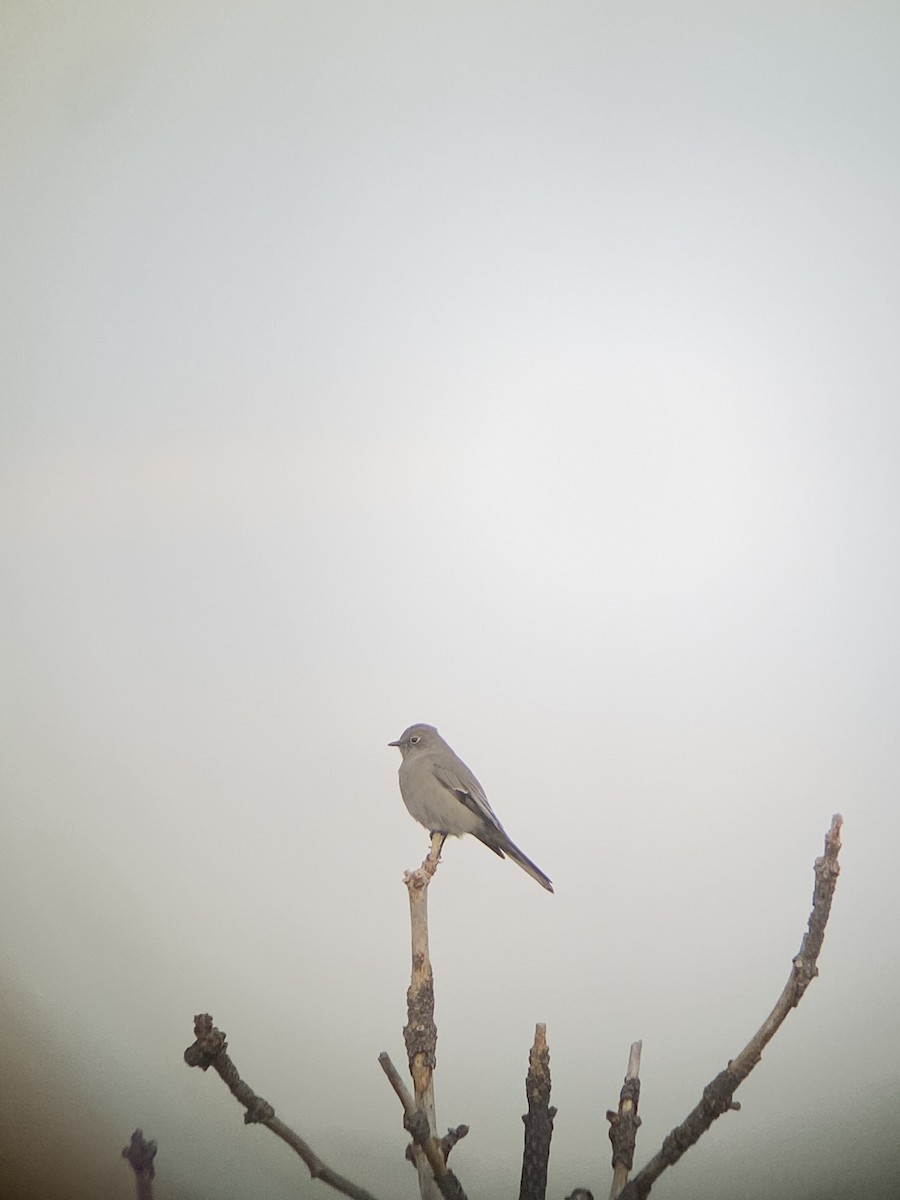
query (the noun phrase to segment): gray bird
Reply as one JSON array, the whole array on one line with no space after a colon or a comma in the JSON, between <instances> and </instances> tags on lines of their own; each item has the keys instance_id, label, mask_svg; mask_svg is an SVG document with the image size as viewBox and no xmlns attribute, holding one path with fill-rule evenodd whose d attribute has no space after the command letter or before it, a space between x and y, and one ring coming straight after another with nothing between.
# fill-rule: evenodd
<instances>
[{"instance_id":1,"label":"gray bird","mask_svg":"<svg viewBox=\"0 0 900 1200\"><path fill-rule=\"evenodd\" d=\"M508 856L547 890L554 892L550 879L514 845L496 817L477 778L440 735L434 726L419 723L408 727L398 740L388 743L399 748L402 758L399 773L401 795L410 815L431 832L457 836L472 834L502 858Z\"/></svg>"}]
</instances>

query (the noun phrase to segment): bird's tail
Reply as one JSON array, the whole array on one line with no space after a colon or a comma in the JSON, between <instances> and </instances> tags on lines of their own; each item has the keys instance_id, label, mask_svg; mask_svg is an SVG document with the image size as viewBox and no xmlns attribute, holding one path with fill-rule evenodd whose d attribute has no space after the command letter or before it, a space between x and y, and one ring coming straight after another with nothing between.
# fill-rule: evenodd
<instances>
[{"instance_id":1,"label":"bird's tail","mask_svg":"<svg viewBox=\"0 0 900 1200\"><path fill-rule=\"evenodd\" d=\"M551 880L526 856L507 838L490 848L496 849L505 854L543 887L550 892L554 892Z\"/></svg>"}]
</instances>

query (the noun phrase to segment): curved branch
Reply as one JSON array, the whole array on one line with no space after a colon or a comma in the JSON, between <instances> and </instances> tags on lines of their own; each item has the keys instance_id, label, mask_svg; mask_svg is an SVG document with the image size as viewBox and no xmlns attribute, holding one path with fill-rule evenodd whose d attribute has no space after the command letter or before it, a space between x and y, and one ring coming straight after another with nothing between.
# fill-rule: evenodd
<instances>
[{"instance_id":1,"label":"curved branch","mask_svg":"<svg viewBox=\"0 0 900 1200\"><path fill-rule=\"evenodd\" d=\"M657 1178L689 1149L723 1112L740 1108L733 1100L734 1092L760 1060L762 1052L792 1009L797 1006L809 984L817 975L817 961L822 945L839 872L838 856L841 847L840 834L843 818L836 813L825 839L824 854L815 861L815 880L812 909L800 949L794 958L790 976L775 1006L758 1031L738 1055L704 1090L701 1100L682 1122L666 1137L660 1150L640 1172L634 1176L621 1193L620 1200L645 1200Z\"/></svg>"},{"instance_id":2,"label":"curved branch","mask_svg":"<svg viewBox=\"0 0 900 1200\"><path fill-rule=\"evenodd\" d=\"M198 1067L204 1071L211 1067L219 1074L237 1100L247 1109L243 1120L248 1124L255 1123L263 1124L295 1151L308 1168L313 1179L318 1179L352 1200L375 1200L371 1193L343 1177L326 1165L297 1133L275 1116L274 1108L257 1094L241 1079L237 1070L227 1053L227 1042L224 1033L216 1028L209 1013L195 1016L195 1042L184 1051L184 1059L188 1066Z\"/></svg>"}]
</instances>

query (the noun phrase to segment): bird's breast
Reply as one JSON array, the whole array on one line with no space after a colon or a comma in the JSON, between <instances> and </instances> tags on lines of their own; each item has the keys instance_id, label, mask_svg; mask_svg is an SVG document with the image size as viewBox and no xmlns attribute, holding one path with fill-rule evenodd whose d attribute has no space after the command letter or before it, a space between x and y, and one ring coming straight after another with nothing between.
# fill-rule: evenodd
<instances>
[{"instance_id":1,"label":"bird's breast","mask_svg":"<svg viewBox=\"0 0 900 1200\"><path fill-rule=\"evenodd\" d=\"M403 800L410 814L428 830L444 832L456 836L475 832L481 825L479 818L451 791L438 781L429 762L421 761L404 762L400 770L400 787Z\"/></svg>"}]
</instances>

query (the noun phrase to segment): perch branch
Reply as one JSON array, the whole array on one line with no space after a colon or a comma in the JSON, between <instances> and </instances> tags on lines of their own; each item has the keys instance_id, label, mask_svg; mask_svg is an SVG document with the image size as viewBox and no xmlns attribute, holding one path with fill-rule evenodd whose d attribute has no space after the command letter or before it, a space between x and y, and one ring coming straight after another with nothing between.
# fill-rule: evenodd
<instances>
[{"instance_id":1,"label":"perch branch","mask_svg":"<svg viewBox=\"0 0 900 1200\"><path fill-rule=\"evenodd\" d=\"M637 1130L642 1122L637 1112L640 1093L640 1081L639 1077L642 1045L640 1040L631 1045L625 1080L621 1090L618 1112L608 1111L606 1117L610 1124L609 1137L613 1147L612 1162L614 1173L609 1200L617 1200L624 1187L633 1164Z\"/></svg>"},{"instance_id":2,"label":"perch branch","mask_svg":"<svg viewBox=\"0 0 900 1200\"><path fill-rule=\"evenodd\" d=\"M723 1112L740 1108L733 1100L734 1092L760 1060L762 1052L792 1009L797 1006L812 979L817 975L817 961L821 948L839 873L838 857L841 846L840 835L843 818L836 813L826 836L823 855L816 859L813 905L801 946L793 961L791 973L779 999L761 1027L735 1059L706 1086L700 1101L682 1123L666 1137L660 1150L621 1192L620 1200L645 1200L657 1178L689 1149Z\"/></svg>"},{"instance_id":3,"label":"perch branch","mask_svg":"<svg viewBox=\"0 0 900 1200\"><path fill-rule=\"evenodd\" d=\"M523 1117L525 1133L519 1200L545 1200L549 1155L556 1109L549 1104L551 1089L549 1050L546 1039L546 1024L538 1023L535 1028L535 1035L529 1058L529 1066L526 1078L526 1093L528 1112Z\"/></svg>"},{"instance_id":4,"label":"perch branch","mask_svg":"<svg viewBox=\"0 0 900 1200\"><path fill-rule=\"evenodd\" d=\"M404 1126L412 1137L412 1157L417 1169L422 1200L428 1200L437 1194L450 1200L465 1200L464 1192L454 1174L447 1167L446 1157L450 1147L462 1134L453 1130L444 1141L438 1140L433 1080L436 1057L437 1030L434 1020L434 988L428 941L427 888L438 867L445 834L433 833L428 854L418 870L405 873L404 880L408 890L410 908L412 969L410 986L407 993L408 1020L403 1032L413 1089L412 1097L385 1053L378 1059L404 1106Z\"/></svg>"},{"instance_id":5,"label":"perch branch","mask_svg":"<svg viewBox=\"0 0 900 1200\"><path fill-rule=\"evenodd\" d=\"M152 1181L155 1175L154 1159L157 1153L157 1145L154 1141L146 1142L141 1129L136 1129L131 1137L129 1145L122 1150L122 1156L128 1160L135 1174L135 1179L137 1200L152 1200Z\"/></svg>"},{"instance_id":6,"label":"perch branch","mask_svg":"<svg viewBox=\"0 0 900 1200\"><path fill-rule=\"evenodd\" d=\"M436 1133L436 1119L433 1080L433 1071L436 1064L437 1029L434 1020L434 998L433 975L430 959L428 931L427 896L428 885L436 872L445 835L432 834L431 849L418 870L405 873L404 881L408 890L410 908L412 968L410 986L407 993L408 1019L404 1035L417 1108L426 1114L432 1135Z\"/></svg>"},{"instance_id":7,"label":"perch branch","mask_svg":"<svg viewBox=\"0 0 900 1200\"><path fill-rule=\"evenodd\" d=\"M371 1193L341 1176L325 1164L296 1132L275 1116L274 1108L257 1094L241 1079L235 1066L228 1055L225 1034L216 1028L209 1013L195 1016L195 1042L184 1051L184 1059L188 1066L198 1067L204 1071L211 1067L218 1073L235 1097L246 1109L244 1120L246 1124L262 1124L292 1148L307 1166L313 1179L318 1179L352 1200L375 1200Z\"/></svg>"}]
</instances>

